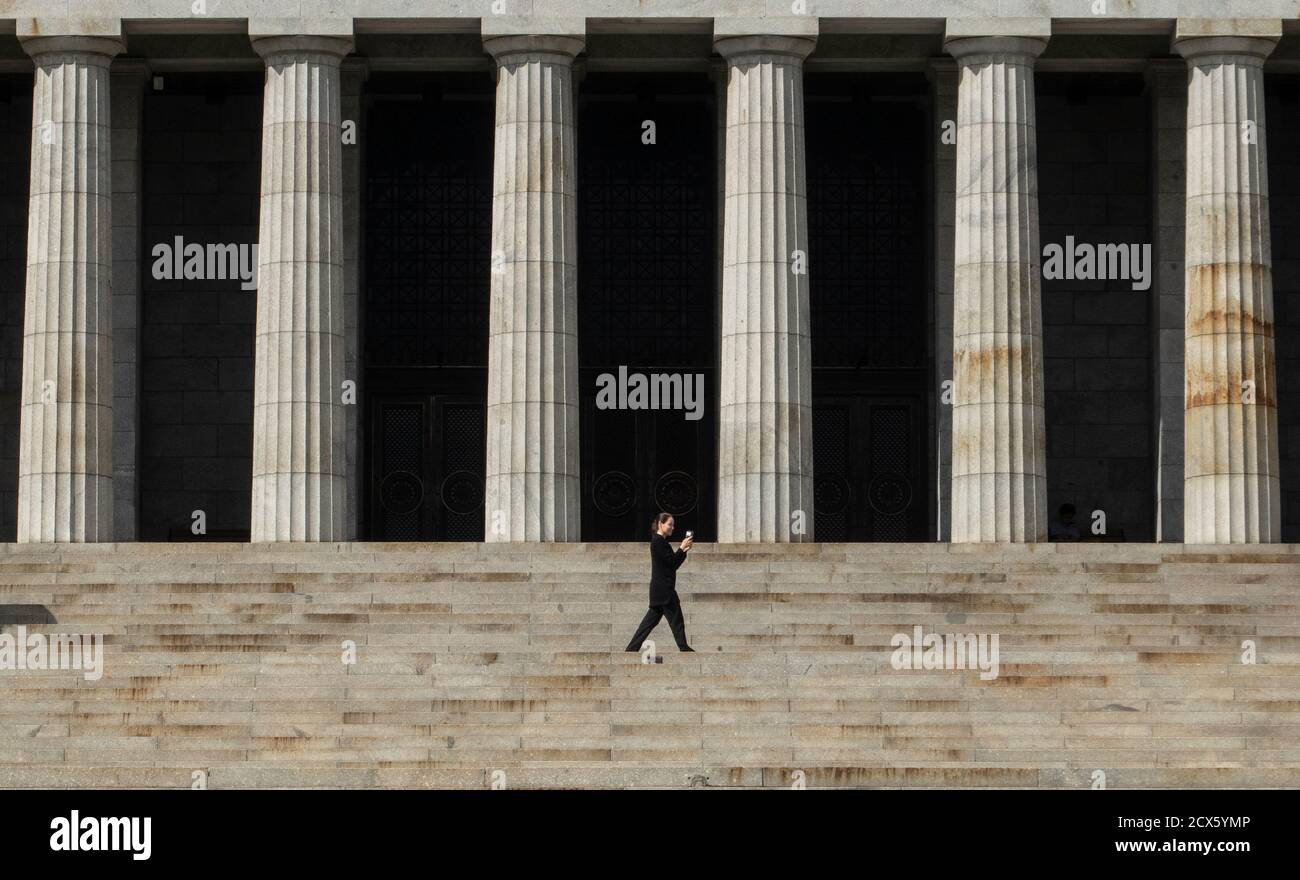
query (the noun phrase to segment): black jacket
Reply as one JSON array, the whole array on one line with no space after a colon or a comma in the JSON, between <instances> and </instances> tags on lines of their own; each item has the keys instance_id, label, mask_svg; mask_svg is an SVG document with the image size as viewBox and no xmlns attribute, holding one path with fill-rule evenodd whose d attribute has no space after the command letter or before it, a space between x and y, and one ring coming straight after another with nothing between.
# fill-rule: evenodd
<instances>
[{"instance_id":1,"label":"black jacket","mask_svg":"<svg viewBox=\"0 0 1300 880\"><path fill-rule=\"evenodd\" d=\"M675 578L676 570L686 559L686 551L682 550L673 551L669 542L665 537L656 533L652 535L650 543L652 570L649 599L649 605L654 606L669 603L675 597Z\"/></svg>"}]
</instances>

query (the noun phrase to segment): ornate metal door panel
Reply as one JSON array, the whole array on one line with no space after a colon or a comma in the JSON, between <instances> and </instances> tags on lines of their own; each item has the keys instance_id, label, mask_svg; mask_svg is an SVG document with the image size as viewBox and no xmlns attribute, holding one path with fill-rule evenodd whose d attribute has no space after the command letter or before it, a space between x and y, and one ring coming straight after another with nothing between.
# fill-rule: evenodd
<instances>
[{"instance_id":1,"label":"ornate metal door panel","mask_svg":"<svg viewBox=\"0 0 1300 880\"><path fill-rule=\"evenodd\" d=\"M902 541L922 539L925 533L925 499L922 494L924 444L920 437L925 419L922 396L893 398L858 396L819 398L814 407L815 503L815 537L821 541Z\"/></svg>"},{"instance_id":2,"label":"ornate metal door panel","mask_svg":"<svg viewBox=\"0 0 1300 880\"><path fill-rule=\"evenodd\" d=\"M489 287L493 116L491 77L480 75L376 73L367 84L369 110L360 145L365 152L365 403L369 433L365 454L370 478L366 522L372 540L482 540L484 532L485 410Z\"/></svg>"},{"instance_id":3,"label":"ornate metal door panel","mask_svg":"<svg viewBox=\"0 0 1300 880\"><path fill-rule=\"evenodd\" d=\"M481 541L484 535L483 480L485 415L482 401L459 395L381 397L372 403L371 470L371 531L373 540L448 540Z\"/></svg>"},{"instance_id":4,"label":"ornate metal door panel","mask_svg":"<svg viewBox=\"0 0 1300 880\"><path fill-rule=\"evenodd\" d=\"M691 528L704 541L716 535L716 331L715 122L710 81L701 75L592 74L584 80L579 112L580 359L583 402L581 434L584 538L588 540L639 540L647 537L649 518L662 509L675 514L680 532ZM602 373L617 374L621 365L630 373L704 375L703 418L689 421L681 409L640 410L596 408L596 377Z\"/></svg>"},{"instance_id":5,"label":"ornate metal door panel","mask_svg":"<svg viewBox=\"0 0 1300 880\"><path fill-rule=\"evenodd\" d=\"M582 474L584 539L596 541L636 540L648 536L649 519L662 510L674 514L679 536L692 529L701 540L713 540L716 535L716 489L711 468L716 440L711 418L689 421L678 411L600 410L596 405L594 372L584 370L583 424L599 436L597 442L583 442ZM706 388L711 376L706 373Z\"/></svg>"},{"instance_id":6,"label":"ornate metal door panel","mask_svg":"<svg viewBox=\"0 0 1300 880\"><path fill-rule=\"evenodd\" d=\"M924 403L927 378L926 311L927 284L926 123L920 104L906 94L925 94L924 82L876 76L813 74L806 78L810 304L813 335L815 538L824 541L896 541L925 539L927 430ZM869 89L894 90L893 94L873 95Z\"/></svg>"}]
</instances>

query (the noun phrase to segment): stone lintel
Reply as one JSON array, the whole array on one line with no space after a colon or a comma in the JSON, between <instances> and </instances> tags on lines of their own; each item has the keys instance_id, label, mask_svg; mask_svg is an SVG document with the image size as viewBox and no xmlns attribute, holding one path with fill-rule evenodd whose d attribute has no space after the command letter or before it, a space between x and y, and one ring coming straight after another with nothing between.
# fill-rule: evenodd
<instances>
[{"instance_id":1,"label":"stone lintel","mask_svg":"<svg viewBox=\"0 0 1300 880\"><path fill-rule=\"evenodd\" d=\"M715 44L723 39L736 37L765 36L796 38L815 43L819 33L819 19L814 15L788 15L755 17L733 16L718 17L713 20L713 33Z\"/></svg>"},{"instance_id":2,"label":"stone lintel","mask_svg":"<svg viewBox=\"0 0 1300 880\"><path fill-rule=\"evenodd\" d=\"M536 16L514 15L492 15L481 18L480 32L484 40L491 38L517 36L552 36L585 39L587 32L587 18L578 16Z\"/></svg>"},{"instance_id":3,"label":"stone lintel","mask_svg":"<svg viewBox=\"0 0 1300 880\"><path fill-rule=\"evenodd\" d=\"M343 38L351 40L355 32L353 19L349 17L309 16L311 17L252 17L248 19L248 36L253 40L266 37L284 37L306 35L321 37Z\"/></svg>"},{"instance_id":4,"label":"stone lintel","mask_svg":"<svg viewBox=\"0 0 1300 880\"><path fill-rule=\"evenodd\" d=\"M20 18L16 20L14 32L21 41L28 38L81 36L88 37L122 38L123 34L122 20L118 18L99 18L88 16L82 17L56 17Z\"/></svg>"},{"instance_id":5,"label":"stone lintel","mask_svg":"<svg viewBox=\"0 0 1300 880\"><path fill-rule=\"evenodd\" d=\"M1052 23L1050 18L950 18L946 20L944 43L961 39L995 37L1014 37L1039 39L1045 42L1052 36Z\"/></svg>"},{"instance_id":6,"label":"stone lintel","mask_svg":"<svg viewBox=\"0 0 1300 880\"><path fill-rule=\"evenodd\" d=\"M1175 43L1187 39L1199 37L1253 37L1277 40L1282 36L1282 23L1281 19L1255 18L1181 18L1176 20L1174 39Z\"/></svg>"}]
</instances>

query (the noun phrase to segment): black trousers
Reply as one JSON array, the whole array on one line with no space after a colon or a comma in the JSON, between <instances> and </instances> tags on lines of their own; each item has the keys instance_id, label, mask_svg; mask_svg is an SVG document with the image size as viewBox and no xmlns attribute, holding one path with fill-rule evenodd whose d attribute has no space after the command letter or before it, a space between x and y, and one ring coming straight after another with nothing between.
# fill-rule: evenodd
<instances>
[{"instance_id":1,"label":"black trousers","mask_svg":"<svg viewBox=\"0 0 1300 880\"><path fill-rule=\"evenodd\" d=\"M679 650L684 650L689 647L686 635L683 615L679 598L675 592L670 601L663 604L650 606L640 625L625 650L629 652L640 651L642 644L662 618L666 617Z\"/></svg>"}]
</instances>

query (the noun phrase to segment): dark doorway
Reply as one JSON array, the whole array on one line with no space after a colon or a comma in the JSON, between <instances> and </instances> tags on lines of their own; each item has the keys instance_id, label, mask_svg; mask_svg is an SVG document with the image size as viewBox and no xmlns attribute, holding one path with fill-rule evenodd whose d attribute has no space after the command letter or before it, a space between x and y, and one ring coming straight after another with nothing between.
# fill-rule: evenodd
<instances>
[{"instance_id":1,"label":"dark doorway","mask_svg":"<svg viewBox=\"0 0 1300 880\"><path fill-rule=\"evenodd\" d=\"M0 542L13 542L17 535L17 516L18 462L27 235L33 83L31 74L0 74Z\"/></svg>"},{"instance_id":2,"label":"dark doorway","mask_svg":"<svg viewBox=\"0 0 1300 880\"><path fill-rule=\"evenodd\" d=\"M484 531L485 413L488 328L493 138L493 82L487 73L446 75L376 74L368 83L365 169L365 377L367 492L365 530L372 540L483 540Z\"/></svg>"},{"instance_id":3,"label":"dark doorway","mask_svg":"<svg viewBox=\"0 0 1300 880\"><path fill-rule=\"evenodd\" d=\"M587 74L579 98L579 229L582 521L585 541L639 540L647 537L649 519L661 509L675 514L679 533L691 528L702 541L716 538L716 242L715 105L711 80L705 74ZM603 408L596 397L599 376L619 377L621 366L626 375L673 375L702 384L702 418L688 420L685 409Z\"/></svg>"},{"instance_id":4,"label":"dark doorway","mask_svg":"<svg viewBox=\"0 0 1300 880\"><path fill-rule=\"evenodd\" d=\"M927 210L925 83L921 78L811 73L805 80L811 318L813 333L815 536L819 541L893 541L926 539L926 308Z\"/></svg>"},{"instance_id":5,"label":"dark doorway","mask_svg":"<svg viewBox=\"0 0 1300 880\"><path fill-rule=\"evenodd\" d=\"M249 541L252 504L256 292L236 279L189 279L153 272L156 245L174 245L178 237L188 244L250 246L258 241L263 83L258 73L168 73L159 89L149 88L143 97L139 369L139 539L145 541ZM200 509L206 514L206 534L194 535L192 513Z\"/></svg>"}]
</instances>

